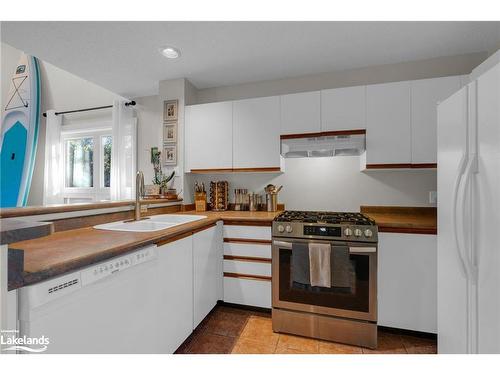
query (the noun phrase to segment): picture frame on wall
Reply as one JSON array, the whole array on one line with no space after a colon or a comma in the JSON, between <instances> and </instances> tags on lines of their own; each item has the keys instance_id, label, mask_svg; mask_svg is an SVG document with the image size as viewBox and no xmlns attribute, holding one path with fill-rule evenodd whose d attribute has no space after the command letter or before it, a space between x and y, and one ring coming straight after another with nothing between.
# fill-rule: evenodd
<instances>
[{"instance_id":1,"label":"picture frame on wall","mask_svg":"<svg viewBox=\"0 0 500 375\"><path fill-rule=\"evenodd\" d=\"M167 166L173 166L177 165L177 145L164 145L163 151L164 159L164 165Z\"/></svg>"},{"instance_id":2,"label":"picture frame on wall","mask_svg":"<svg viewBox=\"0 0 500 375\"><path fill-rule=\"evenodd\" d=\"M164 104L164 121L176 121L178 118L178 100L171 100L169 101L165 101Z\"/></svg>"},{"instance_id":3,"label":"picture frame on wall","mask_svg":"<svg viewBox=\"0 0 500 375\"><path fill-rule=\"evenodd\" d=\"M163 129L163 142L166 143L176 143L177 141L177 121L171 121L167 122L164 122Z\"/></svg>"}]
</instances>

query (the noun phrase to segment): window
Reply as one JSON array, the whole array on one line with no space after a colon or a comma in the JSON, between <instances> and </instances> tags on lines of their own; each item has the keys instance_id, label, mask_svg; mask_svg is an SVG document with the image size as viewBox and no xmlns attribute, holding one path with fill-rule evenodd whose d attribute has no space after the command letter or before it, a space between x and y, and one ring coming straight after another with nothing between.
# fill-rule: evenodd
<instances>
[{"instance_id":1,"label":"window","mask_svg":"<svg viewBox=\"0 0 500 375\"><path fill-rule=\"evenodd\" d=\"M112 137L110 136L102 136L101 139L101 143L103 147L103 168L102 166L103 174L103 187L110 188L111 168L111 157Z\"/></svg>"},{"instance_id":2,"label":"window","mask_svg":"<svg viewBox=\"0 0 500 375\"><path fill-rule=\"evenodd\" d=\"M73 188L89 188L93 187L93 164L94 142L93 138L86 137L88 138L70 139L65 141L66 157L65 186Z\"/></svg>"},{"instance_id":3,"label":"window","mask_svg":"<svg viewBox=\"0 0 500 375\"><path fill-rule=\"evenodd\" d=\"M112 155L112 143L111 128L102 126L97 127L94 125L92 129L79 126L78 128L67 126L62 133L62 139L64 150L64 179L63 198L65 202L85 202L105 200L110 200L111 161Z\"/></svg>"}]
</instances>

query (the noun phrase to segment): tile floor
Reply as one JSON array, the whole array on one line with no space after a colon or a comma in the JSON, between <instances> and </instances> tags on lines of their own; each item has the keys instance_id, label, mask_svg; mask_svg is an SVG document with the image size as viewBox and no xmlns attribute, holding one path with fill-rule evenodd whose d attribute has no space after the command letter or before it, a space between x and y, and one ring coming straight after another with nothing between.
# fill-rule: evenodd
<instances>
[{"instance_id":1,"label":"tile floor","mask_svg":"<svg viewBox=\"0 0 500 375\"><path fill-rule=\"evenodd\" d=\"M314 354L435 354L437 350L436 340L379 331L377 351L363 348L285 334L274 333L272 329L271 314L269 313L251 311L227 306L217 306L181 346L176 353L181 354Z\"/></svg>"}]
</instances>

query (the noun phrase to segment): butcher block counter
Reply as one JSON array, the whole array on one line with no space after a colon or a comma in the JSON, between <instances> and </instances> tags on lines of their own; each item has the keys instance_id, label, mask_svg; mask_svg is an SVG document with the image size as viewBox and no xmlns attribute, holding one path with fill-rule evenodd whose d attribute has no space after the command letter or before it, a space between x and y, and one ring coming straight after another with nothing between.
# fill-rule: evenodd
<instances>
[{"instance_id":1,"label":"butcher block counter","mask_svg":"<svg viewBox=\"0 0 500 375\"><path fill-rule=\"evenodd\" d=\"M437 208L433 207L412 207L390 206L360 206L360 212L368 216L377 223L379 232L403 233L426 234L437 234Z\"/></svg>"},{"instance_id":2,"label":"butcher block counter","mask_svg":"<svg viewBox=\"0 0 500 375\"><path fill-rule=\"evenodd\" d=\"M23 250L24 258L23 285L17 283L14 288L31 284L94 264L150 244L163 243L167 241L173 241L188 234L201 230L212 225L222 219L226 224L251 225L263 225L270 226L273 219L280 212L249 212L245 211L205 212L184 211L178 213L187 214L194 214L207 216L203 219L154 232L134 232L99 230L92 227L57 232L37 239L16 242L9 245L10 249Z\"/></svg>"}]
</instances>

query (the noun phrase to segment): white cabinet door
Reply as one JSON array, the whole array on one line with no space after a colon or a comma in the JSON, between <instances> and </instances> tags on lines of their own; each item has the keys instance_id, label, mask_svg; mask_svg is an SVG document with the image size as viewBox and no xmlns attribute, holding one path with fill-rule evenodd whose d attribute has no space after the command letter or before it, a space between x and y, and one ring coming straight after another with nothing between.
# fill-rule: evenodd
<instances>
[{"instance_id":1,"label":"white cabinet door","mask_svg":"<svg viewBox=\"0 0 500 375\"><path fill-rule=\"evenodd\" d=\"M379 233L378 260L378 324L384 326L433 333L437 333L437 235Z\"/></svg>"},{"instance_id":2,"label":"white cabinet door","mask_svg":"<svg viewBox=\"0 0 500 375\"><path fill-rule=\"evenodd\" d=\"M446 77L411 81L411 117L412 163L437 163L437 104L442 101L460 89L461 81L461 76Z\"/></svg>"},{"instance_id":3,"label":"white cabinet door","mask_svg":"<svg viewBox=\"0 0 500 375\"><path fill-rule=\"evenodd\" d=\"M217 278L217 300L223 300L223 259L224 253L223 230L223 221L217 221L216 233L215 235L216 237L215 244L216 242L217 260L218 267L216 276Z\"/></svg>"},{"instance_id":4,"label":"white cabinet door","mask_svg":"<svg viewBox=\"0 0 500 375\"><path fill-rule=\"evenodd\" d=\"M223 169L232 168L232 102L221 102L219 103L213 103L188 106L185 109L185 147L186 171L190 171L196 169Z\"/></svg>"},{"instance_id":5,"label":"white cabinet door","mask_svg":"<svg viewBox=\"0 0 500 375\"><path fill-rule=\"evenodd\" d=\"M220 281L219 272L221 272L219 249L221 238L218 238L218 230L216 225L205 230L193 234L193 269L194 311L193 328L196 328L212 309L216 305L220 286Z\"/></svg>"},{"instance_id":6,"label":"white cabinet door","mask_svg":"<svg viewBox=\"0 0 500 375\"><path fill-rule=\"evenodd\" d=\"M192 332L193 326L193 262L192 251L193 239L190 235L189 237L158 247L159 267L159 283L161 292L159 296L160 332L160 353L173 353Z\"/></svg>"},{"instance_id":7,"label":"white cabinet door","mask_svg":"<svg viewBox=\"0 0 500 375\"><path fill-rule=\"evenodd\" d=\"M366 86L357 86L355 87L349 87L326 90L321 90L321 131L328 131L362 129L366 129Z\"/></svg>"},{"instance_id":8,"label":"white cabinet door","mask_svg":"<svg viewBox=\"0 0 500 375\"><path fill-rule=\"evenodd\" d=\"M405 81L395 83L371 85L367 86L366 91L367 106L366 161L367 164L390 164L411 163L410 95L410 82Z\"/></svg>"},{"instance_id":9,"label":"white cabinet door","mask_svg":"<svg viewBox=\"0 0 500 375\"><path fill-rule=\"evenodd\" d=\"M233 102L233 164L234 168L253 168L280 167L280 99L278 96L241 100Z\"/></svg>"},{"instance_id":10,"label":"white cabinet door","mask_svg":"<svg viewBox=\"0 0 500 375\"><path fill-rule=\"evenodd\" d=\"M286 95L281 96L281 134L293 134L312 133L320 131L320 94L319 90L314 92L309 92Z\"/></svg>"}]
</instances>

